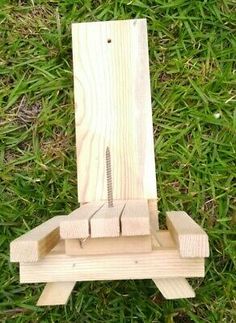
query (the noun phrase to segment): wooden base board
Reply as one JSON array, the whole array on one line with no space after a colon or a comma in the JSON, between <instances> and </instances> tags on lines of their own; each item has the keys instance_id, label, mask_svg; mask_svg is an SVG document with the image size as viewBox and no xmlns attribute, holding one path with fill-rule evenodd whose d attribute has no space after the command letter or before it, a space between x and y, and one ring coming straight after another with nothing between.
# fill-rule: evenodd
<instances>
[{"instance_id":1,"label":"wooden base board","mask_svg":"<svg viewBox=\"0 0 236 323\"><path fill-rule=\"evenodd\" d=\"M83 241L76 239L65 240L65 253L72 256L75 255L93 255L116 254L138 253L143 252L152 252L152 240L150 235L148 236L123 237L105 238L89 238L83 242Z\"/></svg>"},{"instance_id":2,"label":"wooden base board","mask_svg":"<svg viewBox=\"0 0 236 323\"><path fill-rule=\"evenodd\" d=\"M173 277L204 277L204 258L181 258L177 250L163 250L159 249L150 253L120 255L90 256L68 256L64 254L49 255L37 263L20 263L20 283L58 282L63 281L85 281L108 280L141 279L151 279L154 277L160 278Z\"/></svg>"},{"instance_id":3,"label":"wooden base board","mask_svg":"<svg viewBox=\"0 0 236 323\"><path fill-rule=\"evenodd\" d=\"M170 238L169 232L165 232L166 238L162 240L162 246L149 253L126 254L83 256L70 256L66 255L62 245L62 250L58 247L52 251L43 259L36 263L20 263L20 283L26 283L53 282L72 281L109 280L132 279L147 279L160 278L181 277L185 278L192 277L204 277L204 258L182 258L175 247L165 247Z\"/></svg>"}]
</instances>

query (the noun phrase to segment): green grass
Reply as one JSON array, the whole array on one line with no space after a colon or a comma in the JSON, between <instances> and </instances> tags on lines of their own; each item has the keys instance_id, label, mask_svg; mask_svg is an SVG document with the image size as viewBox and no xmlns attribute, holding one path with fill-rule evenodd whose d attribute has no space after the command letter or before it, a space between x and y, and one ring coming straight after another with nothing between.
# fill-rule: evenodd
<instances>
[{"instance_id":1,"label":"green grass","mask_svg":"<svg viewBox=\"0 0 236 323\"><path fill-rule=\"evenodd\" d=\"M234 322L236 318L234 288L236 284L235 274L236 172L236 69L235 65L236 41L236 5L230 0L189 1L181 0L132 1L126 0L84 1L66 0L60 1L54 0L8 1L0 0L0 15L0 247L0 322L187 322ZM48 308L37 308L35 304L43 288L42 284L20 285L17 265L9 263L9 244L11 240L54 215L66 214L76 207L76 176L71 41L71 22L136 18L148 18L150 58L157 181L159 196L160 220L163 227L165 222L165 211L183 209L205 228L210 238L211 254L206 263L206 278L190 280L197 293L196 299L168 301L164 300L151 281L129 281L78 283L67 306Z\"/></svg>"}]
</instances>

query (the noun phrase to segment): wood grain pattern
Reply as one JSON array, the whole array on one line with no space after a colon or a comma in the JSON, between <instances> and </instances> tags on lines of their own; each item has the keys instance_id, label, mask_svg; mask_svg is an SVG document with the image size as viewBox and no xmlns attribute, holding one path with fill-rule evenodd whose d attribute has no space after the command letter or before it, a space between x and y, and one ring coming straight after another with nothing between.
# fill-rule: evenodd
<instances>
[{"instance_id":1,"label":"wood grain pattern","mask_svg":"<svg viewBox=\"0 0 236 323\"><path fill-rule=\"evenodd\" d=\"M149 199L148 201L148 205L150 217L150 221L151 231L155 233L158 229L159 231L159 226L158 215L159 211L158 210L157 199Z\"/></svg>"},{"instance_id":2,"label":"wood grain pattern","mask_svg":"<svg viewBox=\"0 0 236 323\"><path fill-rule=\"evenodd\" d=\"M82 256L69 256L64 254L52 255L48 255L37 263L20 263L20 283L26 283L69 281L82 281L105 280L140 279L146 279L172 277L204 277L204 258L180 258L178 250L164 250L160 249L147 253L134 254L110 255Z\"/></svg>"},{"instance_id":3,"label":"wood grain pattern","mask_svg":"<svg viewBox=\"0 0 236 323\"><path fill-rule=\"evenodd\" d=\"M37 303L37 306L61 305L62 305L66 304L73 289L76 283L77 282L50 282L48 283L47 283L43 290L43 291Z\"/></svg>"},{"instance_id":4,"label":"wood grain pattern","mask_svg":"<svg viewBox=\"0 0 236 323\"><path fill-rule=\"evenodd\" d=\"M10 247L10 262L19 262L23 261L28 262L35 262L47 254L58 242L60 238L59 230L60 222L68 217L66 216L57 216L52 218L28 232L11 242Z\"/></svg>"},{"instance_id":5,"label":"wood grain pattern","mask_svg":"<svg viewBox=\"0 0 236 323\"><path fill-rule=\"evenodd\" d=\"M157 199L149 199L148 201L148 205L150 217L150 226L152 241L153 248L160 247L160 245L157 239L157 235L159 228L158 216Z\"/></svg>"},{"instance_id":6,"label":"wood grain pattern","mask_svg":"<svg viewBox=\"0 0 236 323\"><path fill-rule=\"evenodd\" d=\"M135 236L133 237L127 237L105 238L90 238L83 242L77 239L65 240L65 249L67 255L88 255L121 254L147 252L151 252L152 249L151 236Z\"/></svg>"},{"instance_id":7,"label":"wood grain pattern","mask_svg":"<svg viewBox=\"0 0 236 323\"><path fill-rule=\"evenodd\" d=\"M167 220L167 226L173 237L176 243L179 247L179 250L182 257L209 257L209 247L208 236L204 231L186 212L178 211L167 212L166 222Z\"/></svg>"},{"instance_id":8,"label":"wood grain pattern","mask_svg":"<svg viewBox=\"0 0 236 323\"><path fill-rule=\"evenodd\" d=\"M76 134L78 181L78 194L80 202L107 200L105 160L106 146L110 149L111 156L113 187L113 196L115 200L122 199L157 198L156 185L151 102L148 55L147 32L146 19L72 24L74 80L75 110L76 120Z\"/></svg>"},{"instance_id":9,"label":"wood grain pattern","mask_svg":"<svg viewBox=\"0 0 236 323\"><path fill-rule=\"evenodd\" d=\"M104 204L104 202L92 202L83 205L79 208L70 213L66 219L60 223L60 234L61 238L66 239L87 238L90 234L90 219Z\"/></svg>"},{"instance_id":10,"label":"wood grain pattern","mask_svg":"<svg viewBox=\"0 0 236 323\"><path fill-rule=\"evenodd\" d=\"M125 206L126 201L114 201L114 206L109 208L107 204L104 205L95 215L90 219L91 235L92 238L107 237L118 237L120 234L120 218L123 210Z\"/></svg>"},{"instance_id":11,"label":"wood grain pattern","mask_svg":"<svg viewBox=\"0 0 236 323\"><path fill-rule=\"evenodd\" d=\"M148 201L146 200L141 199L139 200L129 200L126 202L124 210L121 217L121 228L122 236L130 236L149 235L150 233L150 218L148 205Z\"/></svg>"},{"instance_id":12,"label":"wood grain pattern","mask_svg":"<svg viewBox=\"0 0 236 323\"><path fill-rule=\"evenodd\" d=\"M60 253L65 253L68 255L93 255L119 253L132 253L149 252L153 249L156 250L161 247L163 249L176 249L176 245L170 234L168 230L160 230L156 232L155 238L158 240L153 243L153 235L149 236L120 237L110 238L91 238L83 240L74 239L68 240L61 240L60 243L52 250Z\"/></svg>"},{"instance_id":13,"label":"wood grain pattern","mask_svg":"<svg viewBox=\"0 0 236 323\"><path fill-rule=\"evenodd\" d=\"M187 298L191 298L195 297L195 293L194 291L186 279L182 277L181 277L176 278L155 279L153 279L153 280L155 284L162 294L166 299L176 299Z\"/></svg>"},{"instance_id":14,"label":"wood grain pattern","mask_svg":"<svg viewBox=\"0 0 236 323\"><path fill-rule=\"evenodd\" d=\"M170 248L174 249L173 248L177 249L177 247L169 231L165 230L158 230L156 234L156 238L158 242L159 247L171 249Z\"/></svg>"},{"instance_id":15,"label":"wood grain pattern","mask_svg":"<svg viewBox=\"0 0 236 323\"><path fill-rule=\"evenodd\" d=\"M164 243L168 243L168 234L163 234L167 236L163 240L164 245L148 253L112 255L78 256L70 256L66 255L58 248L51 251L49 255L37 263L20 263L20 279L21 283L51 282L60 281L78 281L101 280L136 279L145 279L178 277L204 277L204 258L181 258L179 252L176 248L166 248Z\"/></svg>"}]
</instances>

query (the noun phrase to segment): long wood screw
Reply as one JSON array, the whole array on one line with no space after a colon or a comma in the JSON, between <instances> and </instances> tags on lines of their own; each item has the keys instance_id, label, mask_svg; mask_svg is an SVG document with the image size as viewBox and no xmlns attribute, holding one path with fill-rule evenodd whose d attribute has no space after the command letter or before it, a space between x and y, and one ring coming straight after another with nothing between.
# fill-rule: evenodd
<instances>
[{"instance_id":1,"label":"long wood screw","mask_svg":"<svg viewBox=\"0 0 236 323\"><path fill-rule=\"evenodd\" d=\"M113 198L112 181L111 163L111 156L109 147L107 147L106 150L106 168L107 186L107 191L108 203L108 207L113 207Z\"/></svg>"}]
</instances>

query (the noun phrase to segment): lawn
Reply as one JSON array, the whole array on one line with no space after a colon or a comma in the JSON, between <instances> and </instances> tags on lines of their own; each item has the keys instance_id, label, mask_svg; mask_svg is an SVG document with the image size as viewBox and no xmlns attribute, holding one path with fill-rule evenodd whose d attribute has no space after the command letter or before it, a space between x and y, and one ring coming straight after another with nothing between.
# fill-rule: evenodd
<instances>
[{"instance_id":1,"label":"lawn","mask_svg":"<svg viewBox=\"0 0 236 323\"><path fill-rule=\"evenodd\" d=\"M0 181L0 269L0 322L169 322L236 322L235 298L236 276L235 272L236 176L236 69L235 65L236 41L236 6L234 1L226 0L193 1L181 0L130 0L80 1L70 0L12 1L0 0ZM210 240L211 254L206 263L206 278L190 280L196 292L196 299L167 301L159 294L152 281L115 281L78 283L67 306L48 308L37 308L35 304L43 288L43 284L19 285L18 265L9 263L9 245L10 241L54 215L67 214L77 206L74 118L71 45L71 23L75 22L120 19L147 18L148 26L157 182L161 227L165 225L165 211L185 209L207 231Z\"/></svg>"}]
</instances>

